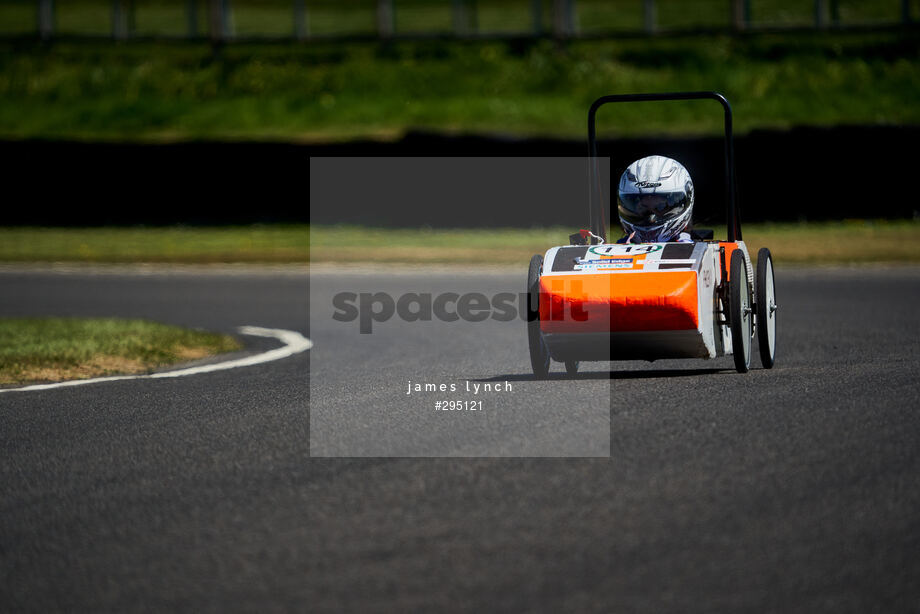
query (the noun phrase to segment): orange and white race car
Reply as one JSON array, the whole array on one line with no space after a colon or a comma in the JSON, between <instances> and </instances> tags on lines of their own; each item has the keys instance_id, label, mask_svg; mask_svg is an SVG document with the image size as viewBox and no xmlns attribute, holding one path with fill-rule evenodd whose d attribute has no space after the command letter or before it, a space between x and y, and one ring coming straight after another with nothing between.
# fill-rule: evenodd
<instances>
[{"instance_id":1,"label":"orange and white race car","mask_svg":"<svg viewBox=\"0 0 920 614\"><path fill-rule=\"evenodd\" d=\"M589 113L589 140L592 156L592 195L590 206L591 229L571 236L569 245L550 248L543 256L532 256L526 285L529 294L528 339L533 372L539 379L547 376L552 360L563 362L569 375L577 372L580 361L594 361L678 358L711 358L732 354L737 371L749 371L753 337L757 333L762 366L772 368L775 359L776 309L773 263L769 248L759 250L756 271L742 237L735 198L731 107L723 95L710 92L604 96L595 101ZM724 109L725 139L727 240L713 240L711 231L693 235L694 242L670 243L610 243L606 241L605 204L601 202L598 184L595 112L606 103L710 99L720 102Z\"/></svg>"}]
</instances>

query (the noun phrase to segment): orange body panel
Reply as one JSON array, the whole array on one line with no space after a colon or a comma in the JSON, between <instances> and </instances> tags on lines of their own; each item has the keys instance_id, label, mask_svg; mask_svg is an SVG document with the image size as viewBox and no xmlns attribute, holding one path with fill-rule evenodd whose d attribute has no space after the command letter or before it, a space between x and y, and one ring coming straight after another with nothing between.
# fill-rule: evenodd
<instances>
[{"instance_id":1,"label":"orange body panel","mask_svg":"<svg viewBox=\"0 0 920 614\"><path fill-rule=\"evenodd\" d=\"M731 261L731 257L734 250L738 248L738 244L734 242L730 242L720 241L719 245L725 249L725 263L726 273L730 273L729 269Z\"/></svg>"},{"instance_id":2,"label":"orange body panel","mask_svg":"<svg viewBox=\"0 0 920 614\"><path fill-rule=\"evenodd\" d=\"M541 295L539 304L541 329L544 333L619 332L628 331L663 331L697 329L699 324L697 277L695 271L667 271L627 274L543 275L540 280Z\"/></svg>"}]
</instances>

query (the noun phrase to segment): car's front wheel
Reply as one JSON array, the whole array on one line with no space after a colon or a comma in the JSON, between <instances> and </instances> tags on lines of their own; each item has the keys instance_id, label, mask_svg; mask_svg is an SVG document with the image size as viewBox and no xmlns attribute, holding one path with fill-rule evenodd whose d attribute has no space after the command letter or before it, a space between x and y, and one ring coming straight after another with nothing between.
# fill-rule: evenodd
<instances>
[{"instance_id":1,"label":"car's front wheel","mask_svg":"<svg viewBox=\"0 0 920 614\"><path fill-rule=\"evenodd\" d=\"M530 358L533 372L537 379L544 379L548 376L551 360L549 350L544 340L540 329L539 310L540 287L539 282L542 270L543 258L539 255L534 255L530 262L526 287L528 296L527 315L527 327Z\"/></svg>"}]
</instances>

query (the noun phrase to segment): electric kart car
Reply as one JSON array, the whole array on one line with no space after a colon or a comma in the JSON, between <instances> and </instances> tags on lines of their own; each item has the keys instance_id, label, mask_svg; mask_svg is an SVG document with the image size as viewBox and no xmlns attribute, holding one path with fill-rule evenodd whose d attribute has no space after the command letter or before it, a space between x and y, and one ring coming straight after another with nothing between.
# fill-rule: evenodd
<instances>
[{"instance_id":1,"label":"electric kart car","mask_svg":"<svg viewBox=\"0 0 920 614\"><path fill-rule=\"evenodd\" d=\"M728 100L717 92L684 92L678 93L615 95L600 97L591 106L588 117L591 176L589 207L590 228L570 236L570 245L554 247L531 259L527 278L528 306L528 341L533 372L538 379L546 377L553 361L563 362L569 375L577 372L580 361L595 361L678 358L712 358L732 354L737 372L749 371L754 334L758 337L762 367L771 368L775 361L776 307L772 257L768 248L759 250L755 273L741 230L735 193L732 113ZM724 110L725 191L727 239L714 241L712 231L695 232L690 243L610 243L606 237L605 205L599 179L595 117L599 108L607 103L714 99Z\"/></svg>"}]
</instances>

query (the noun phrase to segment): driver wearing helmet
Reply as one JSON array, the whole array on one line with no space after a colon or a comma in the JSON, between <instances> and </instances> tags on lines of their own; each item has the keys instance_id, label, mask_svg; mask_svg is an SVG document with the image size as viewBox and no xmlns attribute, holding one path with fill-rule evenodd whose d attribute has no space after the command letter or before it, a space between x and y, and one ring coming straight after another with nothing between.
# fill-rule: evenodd
<instances>
[{"instance_id":1,"label":"driver wearing helmet","mask_svg":"<svg viewBox=\"0 0 920 614\"><path fill-rule=\"evenodd\" d=\"M620 178L618 193L618 215L626 236L616 242L620 243L693 242L689 231L694 201L693 183L687 170L680 162L663 156L654 155L637 160L630 164Z\"/></svg>"}]
</instances>

